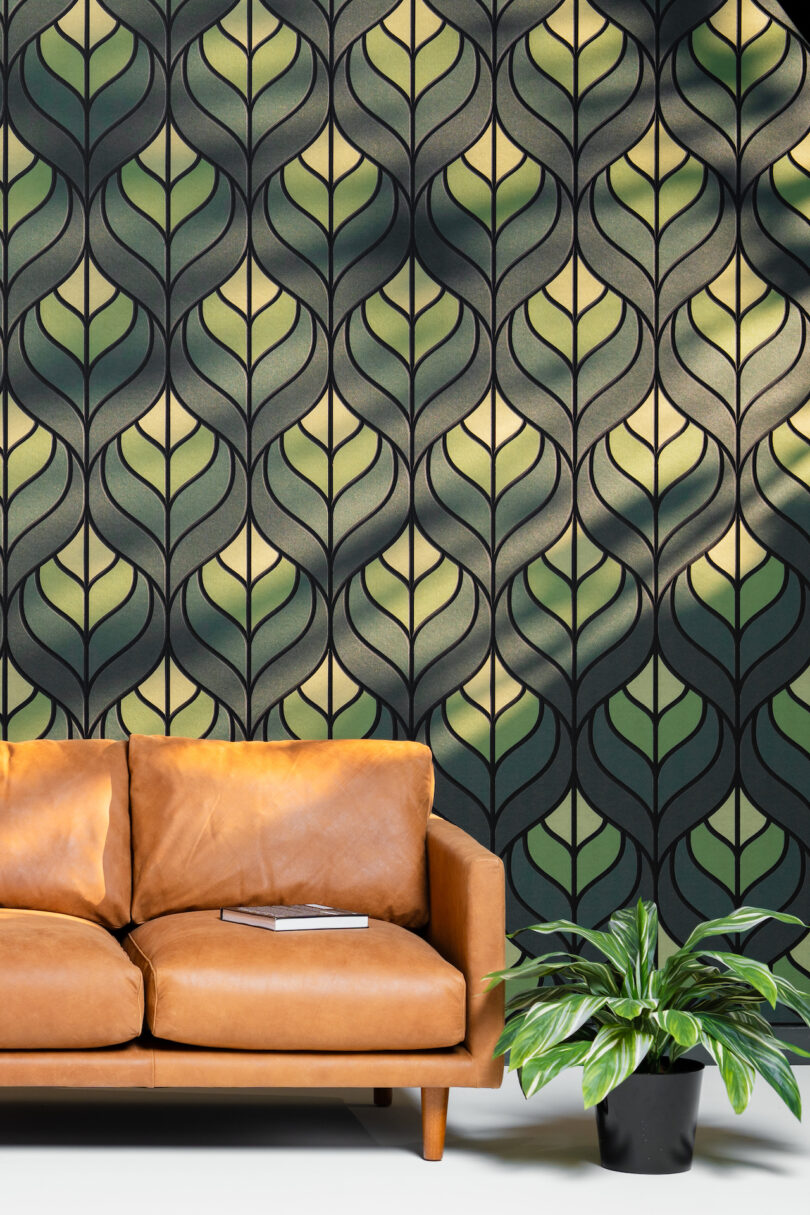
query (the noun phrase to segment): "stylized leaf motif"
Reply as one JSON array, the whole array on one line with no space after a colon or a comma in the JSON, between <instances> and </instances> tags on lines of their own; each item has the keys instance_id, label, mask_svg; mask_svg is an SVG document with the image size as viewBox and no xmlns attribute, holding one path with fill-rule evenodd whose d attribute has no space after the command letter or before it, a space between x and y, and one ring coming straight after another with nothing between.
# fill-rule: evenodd
<instances>
[{"instance_id":1,"label":"stylized leaf motif","mask_svg":"<svg viewBox=\"0 0 810 1215\"><path fill-rule=\"evenodd\" d=\"M392 725L380 712L378 701L350 678L334 659L326 658L319 668L301 687L284 699L280 707L281 717L291 736L309 738L356 738L386 736Z\"/></svg>"},{"instance_id":2,"label":"stylized leaf motif","mask_svg":"<svg viewBox=\"0 0 810 1215\"><path fill-rule=\"evenodd\" d=\"M153 341L149 319L100 274L88 251L80 252L82 219L77 196L68 189L64 177L12 140L9 162L11 168L9 266L16 279L9 317L14 325L9 372L18 401L57 438L35 484L40 507L55 492L54 511L48 521L50 552L70 552L86 493L91 512L99 504L95 494L98 450L137 415L156 385L149 367ZM109 602L103 611L97 607L100 591L88 573L76 574L85 601L78 633L58 618L55 637L65 634L65 655L55 651L47 632L54 602L48 580L60 567L34 560L31 546L37 537L37 522L30 514L31 488L21 485L8 515L16 561L9 571L19 589L11 609L19 668L35 678L62 700L58 689L63 676L66 684L64 702L72 718L70 730L89 732L112 696L124 671L148 670L160 651L161 611L155 611L148 585L124 563L113 560L116 572L102 579ZM59 7L57 23L36 28L14 65L21 78L31 79L33 91L24 102L18 92L19 117L42 96L63 97L66 105L53 118L74 127L77 113L82 119L74 134L86 143L86 170L77 176L73 142L55 149L47 143L50 119L37 128L44 155L84 193L93 188L93 157L106 157L104 132L95 120L96 95L103 96L107 115L115 121L136 79L126 80L129 68L145 62L130 36L95 4ZM104 533L103 505L96 531L84 523L83 535ZM44 235L46 241L38 258L30 255ZM54 585L67 593L67 585L57 576ZM40 564L37 578L28 573Z\"/></svg>"},{"instance_id":3,"label":"stylized leaf motif","mask_svg":"<svg viewBox=\"0 0 810 1215\"><path fill-rule=\"evenodd\" d=\"M594 811L579 793L575 799L569 794L543 821L530 829L526 837L527 858L542 877L543 883L544 904L564 908L572 896L583 909L591 915L598 910L606 894L605 883L616 889L623 880L628 882L628 874L622 875L630 858L621 834L612 824ZM629 875L629 886L634 880L634 876Z\"/></svg>"},{"instance_id":4,"label":"stylized leaf motif","mask_svg":"<svg viewBox=\"0 0 810 1215\"><path fill-rule=\"evenodd\" d=\"M9 741L25 741L32 738L65 737L69 728L65 715L51 698L28 682L10 662L5 669L4 676L7 693L7 719L4 724L6 737Z\"/></svg>"},{"instance_id":5,"label":"stylized leaf motif","mask_svg":"<svg viewBox=\"0 0 810 1215\"><path fill-rule=\"evenodd\" d=\"M227 737L227 723L218 712L216 702L213 697L193 684L172 661L163 661L145 681L121 699L115 717L109 713L106 724L106 732L115 735L117 726L125 735L134 732L161 733L166 732L188 737Z\"/></svg>"},{"instance_id":6,"label":"stylized leaf motif","mask_svg":"<svg viewBox=\"0 0 810 1215\"><path fill-rule=\"evenodd\" d=\"M90 529L83 527L70 543L25 580L20 590L20 618L28 633L30 646L38 658L38 679L44 690L60 696L81 733L91 733L116 692L121 676L121 667L131 665L130 650L143 648L152 607L146 581L106 547Z\"/></svg>"},{"instance_id":7,"label":"stylized leaf motif","mask_svg":"<svg viewBox=\"0 0 810 1215\"><path fill-rule=\"evenodd\" d=\"M426 624L429 632L434 611L439 613L458 588L458 570L417 531L406 529L389 548L365 566L361 577L355 577L344 590L339 601L342 627L341 636L348 655L361 655L368 685L398 715L404 730L408 720L408 687L412 674L413 648Z\"/></svg>"},{"instance_id":8,"label":"stylized leaf motif","mask_svg":"<svg viewBox=\"0 0 810 1215\"><path fill-rule=\"evenodd\" d=\"M413 118L410 130L412 230L418 267L441 289L432 305L439 327L433 324L415 275L408 305L415 322L411 361L413 430L411 449L414 515L421 531L459 574L451 612L439 615L413 642L415 689L412 720L421 722L437 759L437 805L446 800L457 808L458 817L481 835L487 833L489 813L481 786L455 780L460 767L489 770L480 753L454 733L451 719L460 707L451 699L473 678L492 651L493 588L491 583L493 482L482 477L482 460L492 465L492 444L475 447L474 424L458 429L482 401L487 434L495 424L491 356L495 310L494 284L489 281L493 254L492 211L492 25L488 14L441 1L418 9L411 39L415 54L412 90ZM459 520L470 508L465 545L460 544ZM490 689L487 715L496 717L496 704Z\"/></svg>"}]
</instances>

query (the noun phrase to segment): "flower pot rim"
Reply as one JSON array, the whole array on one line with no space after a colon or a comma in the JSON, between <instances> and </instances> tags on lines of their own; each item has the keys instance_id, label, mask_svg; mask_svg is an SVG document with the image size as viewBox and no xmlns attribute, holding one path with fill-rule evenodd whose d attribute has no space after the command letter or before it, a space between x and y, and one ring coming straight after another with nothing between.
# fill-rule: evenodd
<instances>
[{"instance_id":1,"label":"flower pot rim","mask_svg":"<svg viewBox=\"0 0 810 1215\"><path fill-rule=\"evenodd\" d=\"M705 1064L701 1060L678 1058L670 1068L664 1071L654 1072L639 1070L632 1073L629 1078L648 1078L653 1079L677 1075L690 1074L701 1071L705 1068Z\"/></svg>"}]
</instances>

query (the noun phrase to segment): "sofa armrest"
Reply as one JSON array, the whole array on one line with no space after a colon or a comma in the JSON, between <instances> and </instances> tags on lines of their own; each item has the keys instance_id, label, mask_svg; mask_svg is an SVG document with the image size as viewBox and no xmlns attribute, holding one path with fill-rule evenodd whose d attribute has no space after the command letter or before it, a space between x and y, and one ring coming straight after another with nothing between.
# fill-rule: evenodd
<instances>
[{"instance_id":1,"label":"sofa armrest","mask_svg":"<svg viewBox=\"0 0 810 1215\"><path fill-rule=\"evenodd\" d=\"M477 1062L478 1085L497 1088L502 1078L503 1058L493 1059L492 1053L504 1023L504 994L503 984L489 992L483 978L486 973L504 968L505 912L505 883L503 862L458 827L432 814L428 822L427 847L430 911L427 939L439 953L463 973L467 988L467 1024L465 1045Z\"/></svg>"}]
</instances>

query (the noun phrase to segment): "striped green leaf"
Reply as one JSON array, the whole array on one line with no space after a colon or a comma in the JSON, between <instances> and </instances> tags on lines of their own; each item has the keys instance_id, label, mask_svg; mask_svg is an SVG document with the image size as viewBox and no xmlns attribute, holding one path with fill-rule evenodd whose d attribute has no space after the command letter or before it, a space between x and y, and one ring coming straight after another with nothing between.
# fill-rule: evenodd
<instances>
[{"instance_id":1,"label":"striped green leaf","mask_svg":"<svg viewBox=\"0 0 810 1215\"><path fill-rule=\"evenodd\" d=\"M701 1043L713 1057L717 1065L734 1112L739 1114L744 1111L748 1103L754 1085L755 1071L753 1067L737 1054L709 1035L701 1034Z\"/></svg>"},{"instance_id":2,"label":"striped green leaf","mask_svg":"<svg viewBox=\"0 0 810 1215\"><path fill-rule=\"evenodd\" d=\"M795 1012L810 1026L810 994L801 991L787 980L777 975L772 975L777 989L777 997L780 1002Z\"/></svg>"},{"instance_id":3,"label":"striped green leaf","mask_svg":"<svg viewBox=\"0 0 810 1215\"><path fill-rule=\"evenodd\" d=\"M558 998L561 990L561 985L554 985L533 988L519 992L507 1000L505 1006L506 1016L522 1011L543 1000ZM581 987L565 987L569 991L582 991Z\"/></svg>"},{"instance_id":4,"label":"striped green leaf","mask_svg":"<svg viewBox=\"0 0 810 1215\"><path fill-rule=\"evenodd\" d=\"M687 1048L695 1046L700 1038L700 1025L696 1018L688 1012L674 1009L664 1009L653 1012L653 1018L660 1027L673 1038L678 1045Z\"/></svg>"},{"instance_id":5,"label":"striped green leaf","mask_svg":"<svg viewBox=\"0 0 810 1215\"><path fill-rule=\"evenodd\" d=\"M567 1041L554 1046L541 1055L529 1060L520 1070L520 1081L524 1095L528 1098L566 1069L581 1064L587 1055L592 1045L590 1041Z\"/></svg>"},{"instance_id":6,"label":"striped green leaf","mask_svg":"<svg viewBox=\"0 0 810 1215\"><path fill-rule=\"evenodd\" d=\"M582 979L593 994L614 995L619 993L620 978L611 967L603 963L577 958L570 965L571 972Z\"/></svg>"},{"instance_id":7,"label":"striped green leaf","mask_svg":"<svg viewBox=\"0 0 810 1215\"><path fill-rule=\"evenodd\" d=\"M600 1101L614 1088L635 1071L651 1047L652 1036L621 1024L603 1026L598 1032L584 1061L583 1078L583 1093L585 1108L590 1108Z\"/></svg>"},{"instance_id":8,"label":"striped green leaf","mask_svg":"<svg viewBox=\"0 0 810 1215\"><path fill-rule=\"evenodd\" d=\"M781 1045L774 1037L735 1022L732 1016L721 1017L702 1013L695 1013L701 1025L701 1037L710 1036L728 1049L739 1055L760 1074L785 1102L788 1107L797 1118L801 1119L801 1098L796 1080L782 1051Z\"/></svg>"},{"instance_id":9,"label":"striped green leaf","mask_svg":"<svg viewBox=\"0 0 810 1215\"><path fill-rule=\"evenodd\" d=\"M513 1070L544 1051L569 1037L606 1003L605 996L568 995L555 1002L537 1004L521 1017L522 1024L511 1045L509 1069Z\"/></svg>"},{"instance_id":10,"label":"striped green leaf","mask_svg":"<svg viewBox=\"0 0 810 1215\"><path fill-rule=\"evenodd\" d=\"M616 938L610 934L596 930L585 929L569 920L557 920L530 926L529 930L540 934L565 933L580 937L596 947L601 952L621 970L625 971L631 964L631 960L624 945Z\"/></svg>"},{"instance_id":11,"label":"striped green leaf","mask_svg":"<svg viewBox=\"0 0 810 1215\"><path fill-rule=\"evenodd\" d=\"M554 984L534 988L528 991L518 993L507 1002L505 1009L507 1013L518 1012L540 1003L556 1002L566 996L574 994L589 994L582 989L582 984Z\"/></svg>"},{"instance_id":12,"label":"striped green leaf","mask_svg":"<svg viewBox=\"0 0 810 1215\"><path fill-rule=\"evenodd\" d=\"M773 1037L772 1025L753 1007L734 1007L732 1018L734 1022L750 1030L755 1030L767 1038ZM708 1008L698 1010L704 1011L714 1016L715 1010Z\"/></svg>"},{"instance_id":13,"label":"striped green leaf","mask_svg":"<svg viewBox=\"0 0 810 1215\"><path fill-rule=\"evenodd\" d=\"M608 998L607 1006L617 1015L625 1019L631 1020L640 1015L646 1010L654 1010L656 1001L635 999L624 997Z\"/></svg>"},{"instance_id":14,"label":"striped green leaf","mask_svg":"<svg viewBox=\"0 0 810 1215\"><path fill-rule=\"evenodd\" d=\"M735 953L725 952L706 952L701 955L709 957L721 962L736 977L748 983L768 1001L771 1007L775 1007L777 999L777 986L768 966L760 961L743 957Z\"/></svg>"},{"instance_id":15,"label":"striped green leaf","mask_svg":"<svg viewBox=\"0 0 810 1215\"><path fill-rule=\"evenodd\" d=\"M804 1058L810 1058L810 1052L794 1044L792 1044L780 1039L780 1044L783 1049L796 1054Z\"/></svg>"},{"instance_id":16,"label":"striped green leaf","mask_svg":"<svg viewBox=\"0 0 810 1215\"><path fill-rule=\"evenodd\" d=\"M712 973L718 973L715 968L710 968L692 955L679 951L669 957L659 972L660 978L658 985L658 998L667 1007L676 999L681 999L688 988L686 981L689 977L705 977Z\"/></svg>"},{"instance_id":17,"label":"striped green leaf","mask_svg":"<svg viewBox=\"0 0 810 1215\"><path fill-rule=\"evenodd\" d=\"M523 1024L522 1017L516 1016L507 1021L498 1039L493 1052L493 1058L503 1054L510 1050L515 1039Z\"/></svg>"},{"instance_id":18,"label":"striped green leaf","mask_svg":"<svg viewBox=\"0 0 810 1215\"><path fill-rule=\"evenodd\" d=\"M632 964L632 969L626 976L627 994L635 999L649 995L649 982L654 969L658 934L658 913L654 903L639 899L635 907L622 909L610 918L610 931L622 945Z\"/></svg>"},{"instance_id":19,"label":"striped green leaf","mask_svg":"<svg viewBox=\"0 0 810 1215\"><path fill-rule=\"evenodd\" d=\"M536 958L529 959L517 966L491 972L483 976L484 980L490 980L487 990L491 990L501 982L506 982L518 979L523 980L534 977L541 978L555 967L559 968L567 966L568 962L549 963L547 959L560 957L572 959L575 955L567 954L561 951L557 951L542 955Z\"/></svg>"},{"instance_id":20,"label":"striped green leaf","mask_svg":"<svg viewBox=\"0 0 810 1215\"><path fill-rule=\"evenodd\" d=\"M664 1007L682 1007L698 998L722 999L729 998L736 1002L744 1003L749 1000L756 1004L762 999L761 995L750 987L748 982L737 978L730 970L721 971L719 967L706 964L693 954L679 953L670 957L660 973L662 977L659 990L659 1000Z\"/></svg>"},{"instance_id":21,"label":"striped green leaf","mask_svg":"<svg viewBox=\"0 0 810 1215\"><path fill-rule=\"evenodd\" d=\"M679 953L688 952L701 940L707 937L748 931L765 920L773 919L805 928L803 921L790 914L764 909L744 906L734 911L727 916L703 922L696 927L687 939Z\"/></svg>"}]
</instances>

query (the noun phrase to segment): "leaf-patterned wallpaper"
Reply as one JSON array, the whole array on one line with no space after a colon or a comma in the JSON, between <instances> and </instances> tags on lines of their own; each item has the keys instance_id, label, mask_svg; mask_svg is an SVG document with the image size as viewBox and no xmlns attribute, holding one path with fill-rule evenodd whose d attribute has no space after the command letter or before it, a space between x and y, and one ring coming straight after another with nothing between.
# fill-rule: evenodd
<instances>
[{"instance_id":1,"label":"leaf-patterned wallpaper","mask_svg":"<svg viewBox=\"0 0 810 1215\"><path fill-rule=\"evenodd\" d=\"M9 738L162 732L221 737L395 736L427 740L438 764L437 808L501 852L508 868L511 926L566 915L594 924L640 893L660 899L664 948L694 921L744 901L810 914L807 873L810 838L810 408L806 350L810 309L810 95L807 44L772 0L3 0L3 581L2 727ZM754 947L788 976L810 973L810 941L764 926Z\"/></svg>"}]
</instances>

